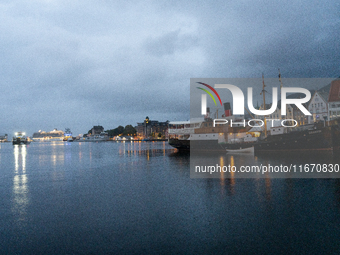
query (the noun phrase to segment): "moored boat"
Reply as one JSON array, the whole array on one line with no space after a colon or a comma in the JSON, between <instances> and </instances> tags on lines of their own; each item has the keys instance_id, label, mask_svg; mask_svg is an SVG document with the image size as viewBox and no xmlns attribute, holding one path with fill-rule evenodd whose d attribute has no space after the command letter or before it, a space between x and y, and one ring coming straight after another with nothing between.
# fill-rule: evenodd
<instances>
[{"instance_id":1,"label":"moored boat","mask_svg":"<svg viewBox=\"0 0 340 255\"><path fill-rule=\"evenodd\" d=\"M253 148L256 142L257 143L259 137L262 131L261 128L255 127L257 128L246 129L248 128L230 128L230 130L228 136L228 142L224 144L222 144L225 148L227 152L232 152L234 153L238 151L242 153L247 152L254 152L254 148Z\"/></svg>"},{"instance_id":2,"label":"moored boat","mask_svg":"<svg viewBox=\"0 0 340 255\"><path fill-rule=\"evenodd\" d=\"M254 146L247 146L249 145L242 147L242 144L240 147L232 149L231 148L227 149L229 148L226 149L227 153L232 154L254 154Z\"/></svg>"},{"instance_id":3,"label":"moored boat","mask_svg":"<svg viewBox=\"0 0 340 255\"><path fill-rule=\"evenodd\" d=\"M168 131L169 135L168 143L173 147L181 151L224 151L224 147L219 144L225 142L225 134L227 127L226 125L213 127L213 123L211 119L192 119L189 121L181 121L170 122Z\"/></svg>"},{"instance_id":4,"label":"moored boat","mask_svg":"<svg viewBox=\"0 0 340 255\"><path fill-rule=\"evenodd\" d=\"M73 142L73 139L71 130L68 128L66 128L64 134L63 142L64 141L69 142Z\"/></svg>"},{"instance_id":5,"label":"moored boat","mask_svg":"<svg viewBox=\"0 0 340 255\"><path fill-rule=\"evenodd\" d=\"M109 139L108 133L106 132L101 132L100 134L90 135L89 135L82 140L82 141L89 142L101 142L108 141Z\"/></svg>"},{"instance_id":6,"label":"moored boat","mask_svg":"<svg viewBox=\"0 0 340 255\"><path fill-rule=\"evenodd\" d=\"M29 138L25 135L25 132L16 132L12 140L12 144L15 145L25 144L29 144L30 142Z\"/></svg>"},{"instance_id":7,"label":"moored boat","mask_svg":"<svg viewBox=\"0 0 340 255\"><path fill-rule=\"evenodd\" d=\"M287 133L276 135L271 135L260 141L254 145L255 149L255 153L272 152L285 152L308 151L332 151L339 148L339 129L335 126L320 127L314 126L315 127L303 130L294 131Z\"/></svg>"}]
</instances>

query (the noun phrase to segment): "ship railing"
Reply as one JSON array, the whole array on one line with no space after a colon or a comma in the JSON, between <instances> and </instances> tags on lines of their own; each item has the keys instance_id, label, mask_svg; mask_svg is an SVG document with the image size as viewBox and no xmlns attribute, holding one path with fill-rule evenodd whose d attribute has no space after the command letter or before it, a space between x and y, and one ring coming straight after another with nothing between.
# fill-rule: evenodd
<instances>
[{"instance_id":1,"label":"ship railing","mask_svg":"<svg viewBox=\"0 0 340 255\"><path fill-rule=\"evenodd\" d=\"M191 128L179 129L175 129L169 128L168 130L168 134L190 134L194 133L195 128Z\"/></svg>"}]
</instances>

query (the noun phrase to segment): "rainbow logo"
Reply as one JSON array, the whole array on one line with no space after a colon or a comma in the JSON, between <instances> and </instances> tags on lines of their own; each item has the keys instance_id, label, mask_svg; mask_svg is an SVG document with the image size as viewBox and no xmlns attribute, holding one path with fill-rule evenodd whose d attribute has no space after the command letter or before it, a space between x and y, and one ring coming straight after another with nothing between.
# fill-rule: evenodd
<instances>
[{"instance_id":1,"label":"rainbow logo","mask_svg":"<svg viewBox=\"0 0 340 255\"><path fill-rule=\"evenodd\" d=\"M207 87L212 91L213 91L219 100L219 101L222 107L222 102L220 97L219 95L214 88L207 84L200 82L196 82ZM206 93L210 95L210 96L213 100L216 106L217 106L216 100L215 99L211 92L206 89L198 87L197 88L202 90L206 92Z\"/></svg>"}]
</instances>

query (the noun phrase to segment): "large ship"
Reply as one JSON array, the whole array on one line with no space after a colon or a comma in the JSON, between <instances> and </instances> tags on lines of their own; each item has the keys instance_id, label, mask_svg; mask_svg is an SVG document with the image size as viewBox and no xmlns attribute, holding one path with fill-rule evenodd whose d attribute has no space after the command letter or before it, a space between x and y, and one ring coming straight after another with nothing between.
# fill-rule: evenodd
<instances>
[{"instance_id":1,"label":"large ship","mask_svg":"<svg viewBox=\"0 0 340 255\"><path fill-rule=\"evenodd\" d=\"M221 151L225 152L228 145L242 139L249 134L248 132L251 128L238 125L231 127L225 124L216 124L214 128L213 119L210 118L210 113L209 108L207 108L207 115L203 118L194 118L187 121L174 121L169 123L168 133L169 137L168 141L170 145L181 151ZM230 103L225 103L224 106L225 112L222 118L236 122L238 121L236 117L231 115Z\"/></svg>"},{"instance_id":2,"label":"large ship","mask_svg":"<svg viewBox=\"0 0 340 255\"><path fill-rule=\"evenodd\" d=\"M260 135L261 132L257 130L252 133L250 126L242 126L242 118L232 115L230 104L231 103L227 102L224 105L224 113L220 119L235 123L234 125L230 126L226 124L214 124L213 120L210 116L210 110L208 106L207 111L207 115L203 118L191 119L190 121L174 122L170 122L168 131L169 137L169 144L174 147L182 151L207 151L211 152L215 151L226 152L226 149L236 149L242 147L248 148L250 143L254 143ZM217 111L215 116L218 116Z\"/></svg>"},{"instance_id":3,"label":"large ship","mask_svg":"<svg viewBox=\"0 0 340 255\"><path fill-rule=\"evenodd\" d=\"M261 140L254 145L255 153L272 152L282 152L311 151L331 151L339 149L340 141L340 129L338 125L323 126L322 122L317 124L302 126L297 128L293 131L286 133L275 135L271 135Z\"/></svg>"},{"instance_id":4,"label":"large ship","mask_svg":"<svg viewBox=\"0 0 340 255\"><path fill-rule=\"evenodd\" d=\"M213 119L198 120L193 119L189 121L175 122L170 122L168 131L169 135L168 144L182 151L221 151L225 152L228 149L246 148L255 143L260 133L260 131L252 132L251 127L245 127L241 126L233 127L229 127L228 125L218 124L213 128Z\"/></svg>"},{"instance_id":5,"label":"large ship","mask_svg":"<svg viewBox=\"0 0 340 255\"><path fill-rule=\"evenodd\" d=\"M204 124L204 119L200 119L192 119L188 121L175 121L169 122L168 135L169 135L168 144L181 151L189 151L195 149L191 146L194 139L201 138L201 135L197 135L194 130L199 130ZM218 145L218 133L211 133L202 135L202 141L204 138L204 143L208 143L214 147ZM209 124L206 121L205 125Z\"/></svg>"},{"instance_id":6,"label":"large ship","mask_svg":"<svg viewBox=\"0 0 340 255\"><path fill-rule=\"evenodd\" d=\"M29 138L26 136L25 132L16 132L12 140L12 144L14 145L29 144L30 142Z\"/></svg>"},{"instance_id":7,"label":"large ship","mask_svg":"<svg viewBox=\"0 0 340 255\"><path fill-rule=\"evenodd\" d=\"M53 131L47 132L39 130L39 131L34 133L32 138L34 142L35 141L39 141L43 142L52 141L63 141L64 137L64 132L61 130L57 130L56 127Z\"/></svg>"}]
</instances>

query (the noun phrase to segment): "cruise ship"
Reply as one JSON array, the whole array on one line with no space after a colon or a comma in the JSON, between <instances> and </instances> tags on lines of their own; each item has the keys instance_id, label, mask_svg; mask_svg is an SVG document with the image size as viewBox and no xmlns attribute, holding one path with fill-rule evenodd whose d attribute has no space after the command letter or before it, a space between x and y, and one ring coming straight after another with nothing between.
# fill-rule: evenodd
<instances>
[{"instance_id":1,"label":"cruise ship","mask_svg":"<svg viewBox=\"0 0 340 255\"><path fill-rule=\"evenodd\" d=\"M39 130L39 131L34 133L32 137L33 141L38 141L42 142L51 141L63 141L64 137L64 131L60 130L57 130L56 127L53 131L47 132Z\"/></svg>"}]
</instances>

